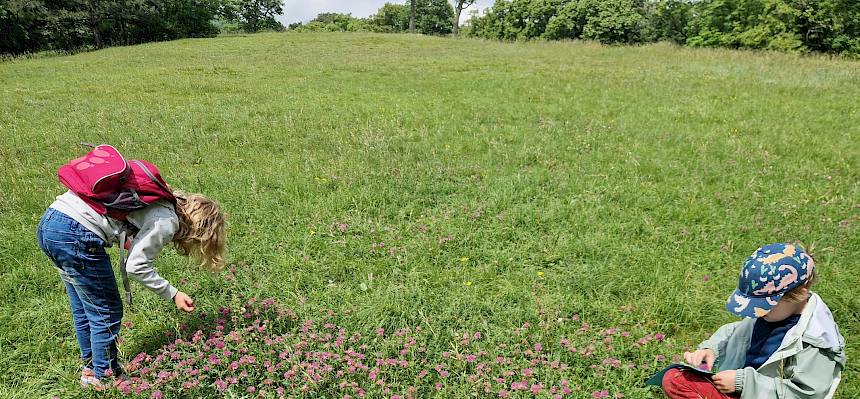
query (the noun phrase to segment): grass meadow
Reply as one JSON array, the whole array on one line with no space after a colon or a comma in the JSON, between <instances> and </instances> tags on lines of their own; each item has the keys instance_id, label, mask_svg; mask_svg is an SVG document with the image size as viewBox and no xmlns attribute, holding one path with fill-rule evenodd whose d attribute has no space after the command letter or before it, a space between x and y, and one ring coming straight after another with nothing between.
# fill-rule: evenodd
<instances>
[{"instance_id":1,"label":"grass meadow","mask_svg":"<svg viewBox=\"0 0 860 399\"><path fill-rule=\"evenodd\" d=\"M684 49L671 46L607 47L586 43L505 43L403 35L275 33L168 42L0 63L0 397L5 398L278 398L560 397L659 398L642 381L734 317L722 309L744 259L763 243L798 240L813 249L821 279L815 290L828 303L848 343L848 363L837 398L860 398L857 367L860 319L860 62L759 52ZM66 296L55 270L36 244L35 229L42 212L62 190L55 169L83 153L80 141L113 143L128 157L153 161L171 185L211 196L229 213L229 268L216 275L205 273L170 248L156 262L160 273L196 300L197 311L189 316L135 284L135 304L125 309L121 354L135 369L132 386L100 395L79 389L78 355Z\"/></svg>"}]
</instances>

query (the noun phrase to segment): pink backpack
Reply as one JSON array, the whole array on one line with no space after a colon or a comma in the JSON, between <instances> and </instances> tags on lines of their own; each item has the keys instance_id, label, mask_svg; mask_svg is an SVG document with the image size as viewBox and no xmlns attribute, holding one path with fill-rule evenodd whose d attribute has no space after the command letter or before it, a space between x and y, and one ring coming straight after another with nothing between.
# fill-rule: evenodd
<instances>
[{"instance_id":1,"label":"pink backpack","mask_svg":"<svg viewBox=\"0 0 860 399\"><path fill-rule=\"evenodd\" d=\"M97 212L124 221L130 212L144 208L158 200L167 200L175 204L176 198L154 165L142 160L126 160L113 145L102 144L95 147L84 156L73 160L59 168L58 176L61 183L81 198Z\"/></svg>"}]
</instances>

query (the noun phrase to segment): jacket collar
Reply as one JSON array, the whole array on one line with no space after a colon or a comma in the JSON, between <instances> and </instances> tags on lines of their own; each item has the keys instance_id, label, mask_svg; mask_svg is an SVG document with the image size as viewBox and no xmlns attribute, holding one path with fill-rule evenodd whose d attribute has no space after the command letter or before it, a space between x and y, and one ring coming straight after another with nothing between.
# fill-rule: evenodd
<instances>
[{"instance_id":1,"label":"jacket collar","mask_svg":"<svg viewBox=\"0 0 860 399\"><path fill-rule=\"evenodd\" d=\"M774 353L761 367L781 360L799 353L803 348L803 343L838 353L842 353L844 346L844 341L839 332L830 310L817 294L812 292L797 324L787 332L779 348Z\"/></svg>"}]
</instances>

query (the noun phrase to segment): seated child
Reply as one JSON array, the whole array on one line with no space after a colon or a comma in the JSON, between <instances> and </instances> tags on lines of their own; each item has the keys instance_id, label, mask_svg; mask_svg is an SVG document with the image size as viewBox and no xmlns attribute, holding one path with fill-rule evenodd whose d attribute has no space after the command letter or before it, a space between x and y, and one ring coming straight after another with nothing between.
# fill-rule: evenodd
<instances>
[{"instance_id":1,"label":"seated child","mask_svg":"<svg viewBox=\"0 0 860 399\"><path fill-rule=\"evenodd\" d=\"M720 371L710 380L693 372L673 369L666 373L662 381L663 390L669 398L781 398L831 398L834 394L845 364L844 339L840 334L831 312L821 298L809 290L815 279L813 259L801 247L791 244L772 244L760 248L747 259L741 270L738 287L728 300L726 310L746 319L722 326L707 340L701 343L696 351L684 353L686 362L693 365L707 364L708 370L716 364Z\"/></svg>"}]
</instances>

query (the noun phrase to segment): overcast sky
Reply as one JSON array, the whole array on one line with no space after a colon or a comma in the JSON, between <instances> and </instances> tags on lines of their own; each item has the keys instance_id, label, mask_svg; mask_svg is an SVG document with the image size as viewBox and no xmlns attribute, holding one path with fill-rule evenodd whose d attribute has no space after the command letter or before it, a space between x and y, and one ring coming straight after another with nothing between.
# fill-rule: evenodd
<instances>
[{"instance_id":1,"label":"overcast sky","mask_svg":"<svg viewBox=\"0 0 860 399\"><path fill-rule=\"evenodd\" d=\"M379 8L387 2L395 3L406 4L407 0L295 0L284 0L284 14L278 18L282 23L287 24L300 21L306 22L314 18L318 14L324 12L350 13L355 17L363 18L376 13ZM471 6L468 10L478 8L482 11L493 4L494 0L477 0L475 5ZM461 22L467 19L467 10L461 16Z\"/></svg>"}]
</instances>

